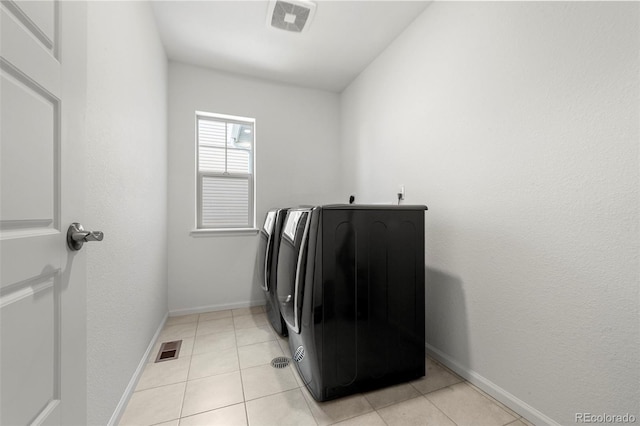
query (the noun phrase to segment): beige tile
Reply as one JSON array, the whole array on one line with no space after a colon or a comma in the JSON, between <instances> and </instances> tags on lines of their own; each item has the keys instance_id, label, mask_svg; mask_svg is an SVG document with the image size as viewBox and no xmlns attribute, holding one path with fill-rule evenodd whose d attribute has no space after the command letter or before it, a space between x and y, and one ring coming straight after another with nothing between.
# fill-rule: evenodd
<instances>
[{"instance_id":1,"label":"beige tile","mask_svg":"<svg viewBox=\"0 0 640 426\"><path fill-rule=\"evenodd\" d=\"M276 340L260 343L251 345L238 347L238 351L240 363L242 369L270 363L273 358L284 356L283 352Z\"/></svg>"},{"instance_id":2,"label":"beige tile","mask_svg":"<svg viewBox=\"0 0 640 426\"><path fill-rule=\"evenodd\" d=\"M185 323L187 324L182 324L166 325L161 332L158 339L160 342L164 342L178 340L186 338L193 338L195 335L197 323Z\"/></svg>"},{"instance_id":3,"label":"beige tile","mask_svg":"<svg viewBox=\"0 0 640 426\"><path fill-rule=\"evenodd\" d=\"M236 330L246 328L258 327L263 326L269 325L267 317L265 313L258 313L254 314L239 316L234 316L233 319Z\"/></svg>"},{"instance_id":4,"label":"beige tile","mask_svg":"<svg viewBox=\"0 0 640 426\"><path fill-rule=\"evenodd\" d=\"M199 315L197 314L188 314L190 315L172 316L168 317L165 326L169 325L184 324L193 323L197 323Z\"/></svg>"},{"instance_id":5,"label":"beige tile","mask_svg":"<svg viewBox=\"0 0 640 426\"><path fill-rule=\"evenodd\" d=\"M386 426L386 424L377 412L373 412L369 413L346 420L335 424L335 425L346 426Z\"/></svg>"},{"instance_id":6,"label":"beige tile","mask_svg":"<svg viewBox=\"0 0 640 426\"><path fill-rule=\"evenodd\" d=\"M236 341L235 332L227 332L223 333L205 334L196 336L193 348L193 355L233 348L236 348Z\"/></svg>"},{"instance_id":7,"label":"beige tile","mask_svg":"<svg viewBox=\"0 0 640 426\"><path fill-rule=\"evenodd\" d=\"M181 383L134 392L120 421L119 425L123 426L132 425L151 425L180 418L180 407L181 407L185 390L185 382Z\"/></svg>"},{"instance_id":8,"label":"beige tile","mask_svg":"<svg viewBox=\"0 0 640 426\"><path fill-rule=\"evenodd\" d=\"M463 381L463 379L453 373L438 363L430 359L426 359L426 375L420 379L410 382L417 390L423 394L425 394Z\"/></svg>"},{"instance_id":9,"label":"beige tile","mask_svg":"<svg viewBox=\"0 0 640 426\"><path fill-rule=\"evenodd\" d=\"M148 363L145 368L136 387L136 391L176 383L187 381L187 375L189 371L190 357L185 357L172 360L169 360L156 363Z\"/></svg>"},{"instance_id":10,"label":"beige tile","mask_svg":"<svg viewBox=\"0 0 640 426\"><path fill-rule=\"evenodd\" d=\"M214 320L206 321L200 321L197 326L196 337L203 335L209 334L220 333L226 333L234 331L233 318L229 317Z\"/></svg>"},{"instance_id":11,"label":"beige tile","mask_svg":"<svg viewBox=\"0 0 640 426\"><path fill-rule=\"evenodd\" d=\"M373 408L378 409L390 405L417 397L421 395L414 387L407 383L391 386L365 393L364 395Z\"/></svg>"},{"instance_id":12,"label":"beige tile","mask_svg":"<svg viewBox=\"0 0 640 426\"><path fill-rule=\"evenodd\" d=\"M298 388L290 391L276 394L246 402L248 419L251 426L304 426L306 425L315 426L316 424L302 394Z\"/></svg>"},{"instance_id":13,"label":"beige tile","mask_svg":"<svg viewBox=\"0 0 640 426\"><path fill-rule=\"evenodd\" d=\"M272 331L270 326L268 324L267 326L255 327L240 329L236 330L236 337L238 346L243 346L270 341L275 341L276 339L275 335Z\"/></svg>"},{"instance_id":14,"label":"beige tile","mask_svg":"<svg viewBox=\"0 0 640 426\"><path fill-rule=\"evenodd\" d=\"M159 423L153 426L179 426L179 419L178 419L167 422Z\"/></svg>"},{"instance_id":15,"label":"beige tile","mask_svg":"<svg viewBox=\"0 0 640 426\"><path fill-rule=\"evenodd\" d=\"M520 419L515 421L507 424L507 425L504 426L532 426L532 424L526 421L526 420L522 418Z\"/></svg>"},{"instance_id":16,"label":"beige tile","mask_svg":"<svg viewBox=\"0 0 640 426\"><path fill-rule=\"evenodd\" d=\"M387 425L391 426L418 425L457 426L452 421L429 401L423 395L416 398L389 406L388 406L377 411Z\"/></svg>"},{"instance_id":17,"label":"beige tile","mask_svg":"<svg viewBox=\"0 0 640 426\"><path fill-rule=\"evenodd\" d=\"M188 375L188 380L192 380L209 376L237 371L239 370L239 364L238 359L237 350L234 346L233 348L220 350L215 352L210 352L191 356L191 364Z\"/></svg>"},{"instance_id":18,"label":"beige tile","mask_svg":"<svg viewBox=\"0 0 640 426\"><path fill-rule=\"evenodd\" d=\"M301 388L305 398L318 425L327 425L358 416L374 411L372 406L368 402L363 395L359 394L344 397L334 400L323 402L315 401L306 387Z\"/></svg>"},{"instance_id":19,"label":"beige tile","mask_svg":"<svg viewBox=\"0 0 640 426\"><path fill-rule=\"evenodd\" d=\"M511 415L516 418L521 418L521 415L517 413L499 401L494 398L490 395L471 383L469 382L465 382L465 383L495 404Z\"/></svg>"},{"instance_id":20,"label":"beige tile","mask_svg":"<svg viewBox=\"0 0 640 426\"><path fill-rule=\"evenodd\" d=\"M249 315L264 313L265 312L264 307L264 305L258 305L260 306L255 306L242 308L234 309L232 311L234 317Z\"/></svg>"},{"instance_id":21,"label":"beige tile","mask_svg":"<svg viewBox=\"0 0 640 426\"><path fill-rule=\"evenodd\" d=\"M189 381L187 382L182 413L184 417L208 411L243 402L242 384L239 372L232 372Z\"/></svg>"},{"instance_id":22,"label":"beige tile","mask_svg":"<svg viewBox=\"0 0 640 426\"><path fill-rule=\"evenodd\" d=\"M516 418L482 395L466 383L460 383L425 395L425 397L441 410L459 426L471 425L474 426L490 426L497 425L502 426L516 419Z\"/></svg>"},{"instance_id":23,"label":"beige tile","mask_svg":"<svg viewBox=\"0 0 640 426\"><path fill-rule=\"evenodd\" d=\"M523 417L522 416L519 420L519 422L523 424L525 426L535 426L534 424L530 422L526 419ZM518 426L520 425L515 425Z\"/></svg>"},{"instance_id":24,"label":"beige tile","mask_svg":"<svg viewBox=\"0 0 640 426\"><path fill-rule=\"evenodd\" d=\"M290 349L288 339L279 339L277 340L285 356L292 358L292 354Z\"/></svg>"},{"instance_id":25,"label":"beige tile","mask_svg":"<svg viewBox=\"0 0 640 426\"><path fill-rule=\"evenodd\" d=\"M296 362L292 360L290 364L290 367L298 384L299 387L305 387L304 381L303 380L297 367L297 366Z\"/></svg>"},{"instance_id":26,"label":"beige tile","mask_svg":"<svg viewBox=\"0 0 640 426\"><path fill-rule=\"evenodd\" d=\"M299 387L294 377L290 367L279 369L274 368L269 365L262 365L254 367L241 370L245 399L246 401L297 388Z\"/></svg>"},{"instance_id":27,"label":"beige tile","mask_svg":"<svg viewBox=\"0 0 640 426\"><path fill-rule=\"evenodd\" d=\"M232 311L230 310L223 310L219 311L214 311L200 314L199 319L200 322L213 320L225 318L232 317Z\"/></svg>"},{"instance_id":28,"label":"beige tile","mask_svg":"<svg viewBox=\"0 0 640 426\"><path fill-rule=\"evenodd\" d=\"M154 363L156 359L161 346L162 341L161 343L158 339L154 345L148 357L147 362L148 363Z\"/></svg>"},{"instance_id":29,"label":"beige tile","mask_svg":"<svg viewBox=\"0 0 640 426\"><path fill-rule=\"evenodd\" d=\"M223 426L246 426L247 422L244 402L222 408L187 417L180 418L180 426L214 426L218 425Z\"/></svg>"},{"instance_id":30,"label":"beige tile","mask_svg":"<svg viewBox=\"0 0 640 426\"><path fill-rule=\"evenodd\" d=\"M191 356L192 354L195 338L183 338L179 354L179 358Z\"/></svg>"}]
</instances>

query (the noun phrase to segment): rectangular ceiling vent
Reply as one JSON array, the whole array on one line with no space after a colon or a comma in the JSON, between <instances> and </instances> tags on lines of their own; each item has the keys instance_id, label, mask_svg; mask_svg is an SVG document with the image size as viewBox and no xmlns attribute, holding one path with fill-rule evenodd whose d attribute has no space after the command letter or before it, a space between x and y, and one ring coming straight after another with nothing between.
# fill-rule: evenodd
<instances>
[{"instance_id":1,"label":"rectangular ceiling vent","mask_svg":"<svg viewBox=\"0 0 640 426\"><path fill-rule=\"evenodd\" d=\"M310 1L302 0L272 0L269 4L269 11L267 17L267 25L276 28L292 32L301 32L308 29L316 9L316 4Z\"/></svg>"}]
</instances>

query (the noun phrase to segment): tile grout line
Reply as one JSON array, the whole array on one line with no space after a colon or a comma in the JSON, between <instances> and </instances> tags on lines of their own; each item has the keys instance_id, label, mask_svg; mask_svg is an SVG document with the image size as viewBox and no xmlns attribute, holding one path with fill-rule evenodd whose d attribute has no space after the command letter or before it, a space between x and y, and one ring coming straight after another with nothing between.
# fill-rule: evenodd
<instances>
[{"instance_id":1,"label":"tile grout line","mask_svg":"<svg viewBox=\"0 0 640 426\"><path fill-rule=\"evenodd\" d=\"M457 426L458 424L449 416L437 405L432 401L427 398L426 394L423 394L422 397L424 398L431 404L440 412L447 418L455 425ZM441 389L444 389L454 385L451 385Z\"/></svg>"},{"instance_id":2,"label":"tile grout line","mask_svg":"<svg viewBox=\"0 0 640 426\"><path fill-rule=\"evenodd\" d=\"M409 398L401 401L394 402L394 403L375 408L371 403L366 397L366 395L362 394L363 396L369 403L374 409L374 412L378 415L385 425L388 425L379 411L380 410L408 401L421 397L424 397L427 401L431 402L426 398L426 394L424 394L418 389L410 382L407 382L408 385L417 392L417 396L413 398ZM438 389L437 390L443 389L445 387ZM453 420L451 421L457 425ZM449 418L446 414L444 415ZM436 405L432 403L434 406Z\"/></svg>"},{"instance_id":3,"label":"tile grout line","mask_svg":"<svg viewBox=\"0 0 640 426\"><path fill-rule=\"evenodd\" d=\"M525 423L526 425L525 421L529 422L528 421L528 420L522 416L519 415L519 417L512 421L504 425L504 426L508 426L514 424L518 422Z\"/></svg>"},{"instance_id":4,"label":"tile grout line","mask_svg":"<svg viewBox=\"0 0 640 426\"><path fill-rule=\"evenodd\" d=\"M196 324L196 328L194 332L194 340L193 345L191 349L191 353L189 355L189 366L187 369L187 374L185 380L185 386L183 394L182 399L178 421L178 424L180 424L183 417L182 415L183 413L186 396L186 392L189 380L189 377L193 355L193 351L195 347L195 343L197 332L198 327L200 320L200 316L198 313Z\"/></svg>"},{"instance_id":5,"label":"tile grout line","mask_svg":"<svg viewBox=\"0 0 640 426\"><path fill-rule=\"evenodd\" d=\"M384 424L388 426L389 425L385 420L381 414L379 412L377 408L374 408L374 411L379 417L383 422ZM388 407L392 406L394 404L387 406ZM381 409L383 408L387 408L385 407L381 407Z\"/></svg>"},{"instance_id":6,"label":"tile grout line","mask_svg":"<svg viewBox=\"0 0 640 426\"><path fill-rule=\"evenodd\" d=\"M389 425L379 411L380 410L391 407L409 401L420 398L424 398L431 404L447 418L455 425L458 426L448 415L441 410L432 402L426 398L426 395L421 393L418 396L401 401L396 402L379 408L374 408L374 412L378 415L385 425Z\"/></svg>"},{"instance_id":7,"label":"tile grout line","mask_svg":"<svg viewBox=\"0 0 640 426\"><path fill-rule=\"evenodd\" d=\"M296 380L296 384L298 385L297 389L302 395L303 400L304 400L307 407L316 425L320 425L313 411L309 402L305 396L304 391L301 387L305 385L300 385L300 384L296 378L295 376L293 380ZM292 366L294 365L290 365L292 369L296 367ZM292 374L297 374L299 373L294 372ZM293 358L291 362L294 362Z\"/></svg>"},{"instance_id":8,"label":"tile grout line","mask_svg":"<svg viewBox=\"0 0 640 426\"><path fill-rule=\"evenodd\" d=\"M192 414L187 416L182 416L182 408L181 411L181 415L179 419L180 420L184 418L192 417L198 415L212 411L214 411L225 408L240 404L238 403L221 406L214 409ZM239 355L238 353L237 338L235 347L238 358L238 371L240 375L241 381L241 386L243 390L243 402L242 402L245 406L245 416L247 415L246 410L246 405L244 399L244 384L243 386L241 371L239 363ZM192 380L198 380L229 373L220 373L204 377L199 378L195 378ZM190 372L191 365L191 361L194 354L192 348L192 352L190 356L190 363L187 376L187 382L189 381L188 376ZM209 333L205 335L214 334L222 334L220 333ZM235 330L234 326L234 338L236 337ZM219 319L231 318L233 317L225 317ZM195 347L195 336L194 338L194 349ZM199 324L200 322L199 318L197 324ZM183 409L184 403L184 398L182 407ZM201 322L208 322L205 320ZM185 388L185 395L186 393L186 386ZM197 333L197 326L196 331Z\"/></svg>"},{"instance_id":9,"label":"tile grout line","mask_svg":"<svg viewBox=\"0 0 640 426\"><path fill-rule=\"evenodd\" d=\"M457 425L444 411L440 409L436 403L427 398L427 395L441 390L451 388L457 385L464 384L468 386L486 399L490 403L498 408L502 411L514 417L512 414L505 410L498 404L492 400L493 398L485 396L482 392L477 391L472 385L471 383L463 379L461 382L455 383L433 391L427 393L422 395L425 398L435 407L441 412L455 424ZM507 426L512 423L516 422L522 418L522 416L514 411L514 413L519 417L516 417L511 421L502 426Z\"/></svg>"},{"instance_id":10,"label":"tile grout line","mask_svg":"<svg viewBox=\"0 0 640 426\"><path fill-rule=\"evenodd\" d=\"M242 367L240 363L240 358L238 342L237 331L235 325L235 320L234 323L234 334L236 354L238 359L238 366L239 370L240 380L242 391L243 403L245 415L246 424L249 425L249 420L248 413L246 396L244 388L244 383L243 378ZM232 310L232 321L233 319L233 312Z\"/></svg>"},{"instance_id":11,"label":"tile grout line","mask_svg":"<svg viewBox=\"0 0 640 426\"><path fill-rule=\"evenodd\" d=\"M523 416L511 409L478 387L467 381L463 381L472 389L478 393L490 402L506 413L516 418L511 423L518 421Z\"/></svg>"}]
</instances>

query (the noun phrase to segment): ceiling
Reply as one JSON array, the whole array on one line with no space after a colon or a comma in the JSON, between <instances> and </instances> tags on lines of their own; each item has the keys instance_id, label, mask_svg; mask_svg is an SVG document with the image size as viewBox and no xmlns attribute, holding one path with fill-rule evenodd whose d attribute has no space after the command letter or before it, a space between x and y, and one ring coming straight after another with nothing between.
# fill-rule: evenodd
<instances>
[{"instance_id":1,"label":"ceiling","mask_svg":"<svg viewBox=\"0 0 640 426\"><path fill-rule=\"evenodd\" d=\"M161 38L169 59L214 69L311 88L340 92L400 34L429 5L428 1L376 1L317 0L315 14L303 32L296 33L274 28L267 24L269 1L158 1L152 2Z\"/></svg>"}]
</instances>

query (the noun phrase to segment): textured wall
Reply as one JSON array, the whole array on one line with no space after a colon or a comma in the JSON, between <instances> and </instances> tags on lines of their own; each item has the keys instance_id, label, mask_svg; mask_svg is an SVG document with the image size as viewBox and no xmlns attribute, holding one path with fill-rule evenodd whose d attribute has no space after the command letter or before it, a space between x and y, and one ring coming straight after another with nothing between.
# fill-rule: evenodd
<instances>
[{"instance_id":1,"label":"textured wall","mask_svg":"<svg viewBox=\"0 0 640 426\"><path fill-rule=\"evenodd\" d=\"M86 179L86 228L105 232L104 241L87 249L88 375L88 420L90 425L104 425L109 421L151 339L167 311L167 240L166 236L167 174L166 99L167 87L167 61L159 40L149 3L140 2L88 2L88 61Z\"/></svg>"},{"instance_id":2,"label":"textured wall","mask_svg":"<svg viewBox=\"0 0 640 426\"><path fill-rule=\"evenodd\" d=\"M453 365L524 407L537 422L574 423L576 412L640 415L638 254L639 230L639 3L484 3L434 2L342 95L342 130L345 164L356 165L343 169L351 190L357 193L360 201L392 201L399 184L406 185L407 203L427 203L427 340L431 349Z\"/></svg>"},{"instance_id":3,"label":"textured wall","mask_svg":"<svg viewBox=\"0 0 640 426\"><path fill-rule=\"evenodd\" d=\"M264 302L263 292L252 282L258 235L219 235L193 238L190 233L195 227L195 110L256 118L256 173L257 221L260 225L268 208L305 204L315 204L338 201L337 195L340 184L339 111L339 96L333 93L301 88L236 76L172 62L169 67L169 306L171 312L235 307Z\"/></svg>"}]
</instances>

